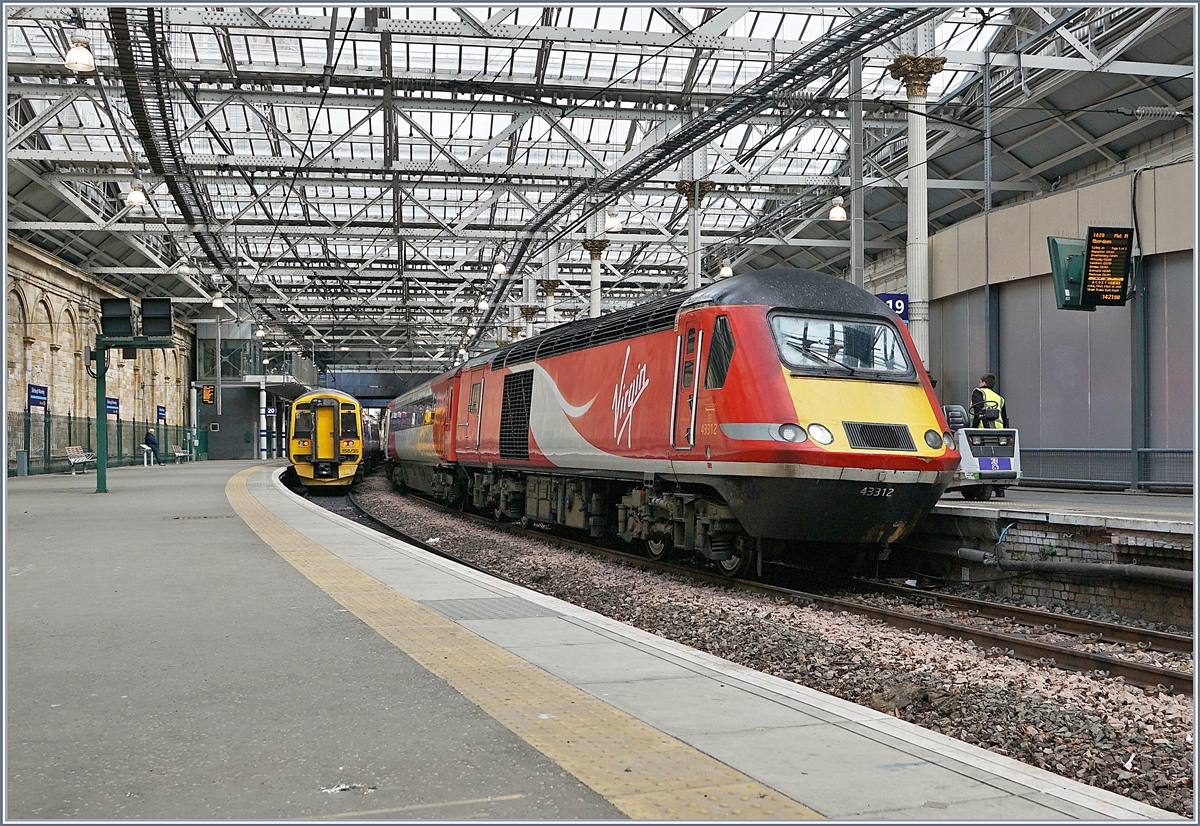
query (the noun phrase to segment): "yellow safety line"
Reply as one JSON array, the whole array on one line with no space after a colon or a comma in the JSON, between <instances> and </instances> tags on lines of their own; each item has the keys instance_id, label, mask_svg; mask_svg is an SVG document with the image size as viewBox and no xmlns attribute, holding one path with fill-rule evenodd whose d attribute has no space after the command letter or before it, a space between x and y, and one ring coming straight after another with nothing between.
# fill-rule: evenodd
<instances>
[{"instance_id":1,"label":"yellow safety line","mask_svg":"<svg viewBox=\"0 0 1200 826\"><path fill-rule=\"evenodd\" d=\"M268 545L320 588L428 670L437 675L509 729L634 819L814 819L822 816L686 744L667 735L555 677L404 596L321 547L272 514L250 494L245 481L258 467L233 475L224 492L235 510Z\"/></svg>"}]
</instances>

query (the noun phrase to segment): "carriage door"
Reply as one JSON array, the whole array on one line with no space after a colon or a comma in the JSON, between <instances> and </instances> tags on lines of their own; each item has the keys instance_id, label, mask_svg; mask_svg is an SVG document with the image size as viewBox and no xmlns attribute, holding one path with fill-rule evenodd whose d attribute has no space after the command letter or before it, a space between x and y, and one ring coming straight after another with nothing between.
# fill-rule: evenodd
<instances>
[{"instance_id":1,"label":"carriage door","mask_svg":"<svg viewBox=\"0 0 1200 826\"><path fill-rule=\"evenodd\" d=\"M677 339L677 346L681 350L677 360L676 383L676 397L673 434L673 446L679 450L689 450L693 445L696 414L695 410L698 356L703 335L694 322L687 325L681 339Z\"/></svg>"},{"instance_id":2,"label":"carriage door","mask_svg":"<svg viewBox=\"0 0 1200 826\"><path fill-rule=\"evenodd\" d=\"M474 370L462 373L462 383L458 403L458 414L456 418L455 439L458 450L473 454L477 453L479 445L481 410L485 367L480 367Z\"/></svg>"},{"instance_id":3,"label":"carriage door","mask_svg":"<svg viewBox=\"0 0 1200 826\"><path fill-rule=\"evenodd\" d=\"M337 459L338 433L338 403L336 399L328 399L320 398L313 401L315 416L315 424L313 433L314 447L314 460L333 460Z\"/></svg>"}]
</instances>

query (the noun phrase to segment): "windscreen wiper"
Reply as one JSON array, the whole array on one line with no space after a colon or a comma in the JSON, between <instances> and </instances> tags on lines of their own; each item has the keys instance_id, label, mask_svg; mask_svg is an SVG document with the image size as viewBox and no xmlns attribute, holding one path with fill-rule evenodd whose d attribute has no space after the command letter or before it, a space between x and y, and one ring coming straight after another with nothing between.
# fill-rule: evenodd
<instances>
[{"instance_id":1,"label":"windscreen wiper","mask_svg":"<svg viewBox=\"0 0 1200 826\"><path fill-rule=\"evenodd\" d=\"M833 359L818 352L814 348L815 342L811 342L791 336L786 336L786 343L798 350L823 362L824 364L841 368L851 375L856 375L855 369L839 361Z\"/></svg>"}]
</instances>

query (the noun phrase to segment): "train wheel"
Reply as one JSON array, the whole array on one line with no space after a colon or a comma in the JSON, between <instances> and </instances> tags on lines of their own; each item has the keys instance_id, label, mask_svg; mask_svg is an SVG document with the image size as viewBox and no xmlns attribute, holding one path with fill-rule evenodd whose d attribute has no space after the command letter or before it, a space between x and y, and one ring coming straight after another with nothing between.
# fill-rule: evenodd
<instances>
[{"instance_id":1,"label":"train wheel","mask_svg":"<svg viewBox=\"0 0 1200 826\"><path fill-rule=\"evenodd\" d=\"M673 554L673 545L669 539L664 538L662 539L650 539L646 540L646 547L648 556L655 561L664 562L669 560Z\"/></svg>"},{"instance_id":2,"label":"train wheel","mask_svg":"<svg viewBox=\"0 0 1200 826\"><path fill-rule=\"evenodd\" d=\"M739 578L747 575L753 569L754 555L753 550L735 549L732 556L727 559L715 561L715 565L719 573L730 578Z\"/></svg>"}]
</instances>

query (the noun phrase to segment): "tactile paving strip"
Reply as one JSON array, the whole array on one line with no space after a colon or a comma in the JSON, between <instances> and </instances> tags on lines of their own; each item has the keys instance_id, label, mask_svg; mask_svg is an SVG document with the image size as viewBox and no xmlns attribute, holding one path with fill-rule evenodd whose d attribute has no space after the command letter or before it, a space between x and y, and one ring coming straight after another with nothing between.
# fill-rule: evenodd
<instances>
[{"instance_id":1,"label":"tactile paving strip","mask_svg":"<svg viewBox=\"0 0 1200 826\"><path fill-rule=\"evenodd\" d=\"M247 476L262 469L252 468L232 476L225 492L234 509L269 546L329 595L431 672L437 674L479 707L630 816L637 819L814 819L820 815L720 762L547 673L384 585L300 534L261 505L247 490Z\"/></svg>"}]
</instances>

